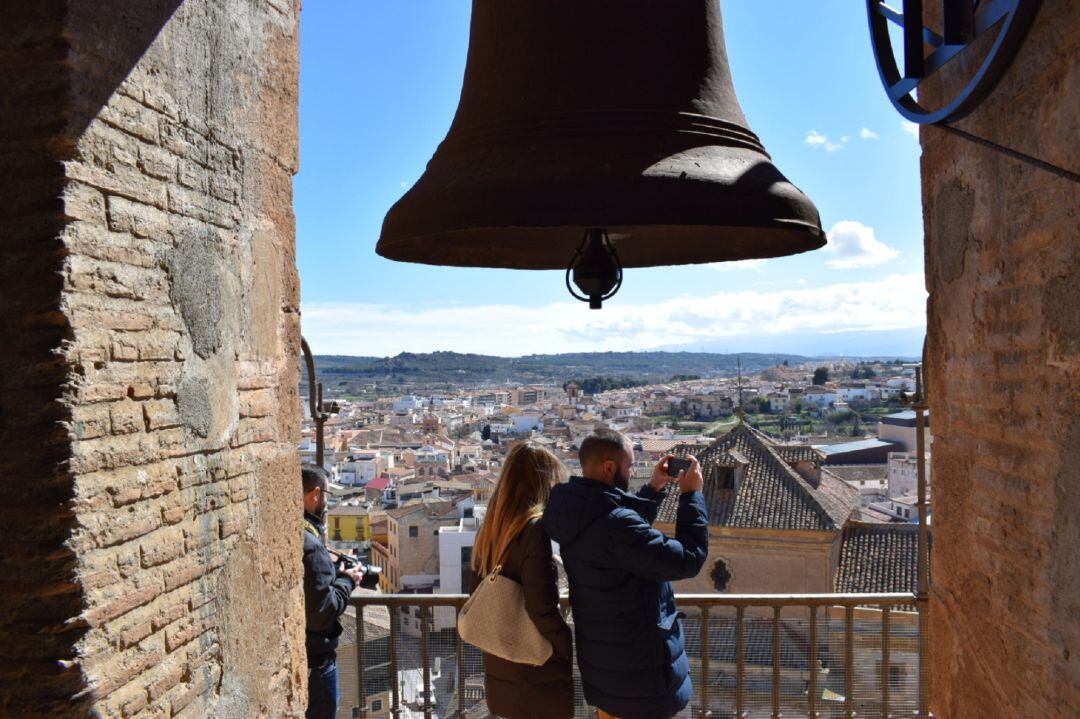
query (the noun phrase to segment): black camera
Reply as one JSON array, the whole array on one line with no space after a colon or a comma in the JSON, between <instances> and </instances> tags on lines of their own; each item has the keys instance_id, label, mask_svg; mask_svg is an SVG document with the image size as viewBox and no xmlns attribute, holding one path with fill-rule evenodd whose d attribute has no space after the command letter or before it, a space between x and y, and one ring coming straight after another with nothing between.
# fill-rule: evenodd
<instances>
[{"instance_id":1,"label":"black camera","mask_svg":"<svg viewBox=\"0 0 1080 719\"><path fill-rule=\"evenodd\" d=\"M359 586L365 589L375 589L378 585L379 578L382 572L382 568L371 564L365 565L358 559L350 555L342 554L335 554L337 562L340 571L349 570L356 568L360 569L362 574Z\"/></svg>"}]
</instances>

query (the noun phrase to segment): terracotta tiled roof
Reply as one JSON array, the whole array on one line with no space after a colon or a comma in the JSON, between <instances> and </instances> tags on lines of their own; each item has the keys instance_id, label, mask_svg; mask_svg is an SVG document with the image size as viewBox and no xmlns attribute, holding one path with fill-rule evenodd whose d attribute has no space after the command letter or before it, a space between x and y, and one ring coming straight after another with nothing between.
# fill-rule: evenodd
<instances>
[{"instance_id":1,"label":"terracotta tiled roof","mask_svg":"<svg viewBox=\"0 0 1080 719\"><path fill-rule=\"evenodd\" d=\"M813 461L821 462L824 456L816 449L808 445L774 445L774 448L782 459L788 462Z\"/></svg>"},{"instance_id":2,"label":"terracotta tiled roof","mask_svg":"<svg viewBox=\"0 0 1080 719\"><path fill-rule=\"evenodd\" d=\"M644 437L639 440L643 451L658 454L666 454L680 444L679 440L670 439L655 437Z\"/></svg>"},{"instance_id":3,"label":"terracotta tiled roof","mask_svg":"<svg viewBox=\"0 0 1080 719\"><path fill-rule=\"evenodd\" d=\"M834 591L846 593L886 593L915 592L917 588L918 554L918 525L902 523L879 523L849 522L844 529L841 542L840 559L834 585ZM905 606L904 610L913 611L915 607Z\"/></svg>"},{"instance_id":4,"label":"terracotta tiled roof","mask_svg":"<svg viewBox=\"0 0 1080 719\"><path fill-rule=\"evenodd\" d=\"M765 435L744 424L739 425L707 447L681 445L672 452L679 456L693 454L701 461L705 483L705 494L710 513L710 522L715 526L823 531L837 531L842 527L857 505L859 493L834 477L823 476L820 485L815 487L794 471L778 452L778 445ZM733 466L737 463L748 463L743 480L736 491L719 487L719 468ZM673 487L662 503L657 522L674 523L677 507L677 492Z\"/></svg>"},{"instance_id":5,"label":"terracotta tiled roof","mask_svg":"<svg viewBox=\"0 0 1080 719\"><path fill-rule=\"evenodd\" d=\"M395 509L388 510L387 514L395 519L400 519L408 515L421 510L426 510L431 516L442 516L456 510L457 502L453 500L429 498L411 500L403 506Z\"/></svg>"},{"instance_id":6,"label":"terracotta tiled roof","mask_svg":"<svg viewBox=\"0 0 1080 719\"><path fill-rule=\"evenodd\" d=\"M866 481L881 481L887 479L888 473L888 465L880 464L873 464L869 465L829 465L824 471L829 473L841 479L849 482Z\"/></svg>"}]
</instances>

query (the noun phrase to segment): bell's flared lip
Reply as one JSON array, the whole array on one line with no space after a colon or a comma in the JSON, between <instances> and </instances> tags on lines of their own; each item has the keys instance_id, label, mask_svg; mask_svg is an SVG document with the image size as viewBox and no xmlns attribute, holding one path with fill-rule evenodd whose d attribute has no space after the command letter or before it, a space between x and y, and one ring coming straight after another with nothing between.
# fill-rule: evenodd
<instances>
[{"instance_id":1,"label":"bell's flared lip","mask_svg":"<svg viewBox=\"0 0 1080 719\"><path fill-rule=\"evenodd\" d=\"M777 220L769 225L745 226L685 225L627 225L596 223L482 227L453 229L424 234L380 239L375 250L379 255L390 260L431 265L539 270L565 270L589 228L600 227L606 229L622 266L627 268L697 264L788 256L818 249L827 243L820 225L796 220Z\"/></svg>"}]
</instances>

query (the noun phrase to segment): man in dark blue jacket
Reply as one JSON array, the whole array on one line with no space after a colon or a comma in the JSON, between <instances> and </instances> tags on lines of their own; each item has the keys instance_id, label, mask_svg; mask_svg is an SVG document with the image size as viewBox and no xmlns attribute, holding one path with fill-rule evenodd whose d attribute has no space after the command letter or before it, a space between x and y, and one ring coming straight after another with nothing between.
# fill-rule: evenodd
<instances>
[{"instance_id":1,"label":"man in dark blue jacket","mask_svg":"<svg viewBox=\"0 0 1080 719\"><path fill-rule=\"evenodd\" d=\"M314 465L304 465L301 471L304 496L304 542L303 555L309 695L306 719L332 719L336 716L339 694L336 649L342 629L339 617L347 608L350 595L362 579L363 571L360 567L340 571L322 541L322 517L326 509L328 481L326 470Z\"/></svg>"},{"instance_id":2,"label":"man in dark blue jacket","mask_svg":"<svg viewBox=\"0 0 1080 719\"><path fill-rule=\"evenodd\" d=\"M692 690L680 619L670 581L696 576L706 560L708 544L708 518L702 490L703 480L696 458L678 478L680 495L674 539L652 528L664 487L671 479L667 473L669 456L660 460L650 482L635 495L627 492L632 474L633 448L626 438L612 430L601 430L586 438L578 451L584 474L554 488L542 522L549 536L558 543L569 580L579 667L586 700L605 715L622 719L667 719L688 705Z\"/></svg>"}]
</instances>

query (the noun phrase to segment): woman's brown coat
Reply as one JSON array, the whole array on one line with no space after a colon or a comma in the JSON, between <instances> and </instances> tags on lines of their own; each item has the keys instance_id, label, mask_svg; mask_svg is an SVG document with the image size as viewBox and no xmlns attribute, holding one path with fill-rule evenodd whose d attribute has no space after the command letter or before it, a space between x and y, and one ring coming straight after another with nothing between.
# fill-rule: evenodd
<instances>
[{"instance_id":1,"label":"woman's brown coat","mask_svg":"<svg viewBox=\"0 0 1080 719\"><path fill-rule=\"evenodd\" d=\"M574 713L572 674L572 635L559 610L556 568L549 539L538 519L529 522L519 536L511 542L503 562L502 575L522 585L527 612L537 628L552 643L553 655L544 665L538 667L511 662L484 652L486 699L490 712L505 719L570 719ZM472 574L471 589L476 588L479 578Z\"/></svg>"}]
</instances>

